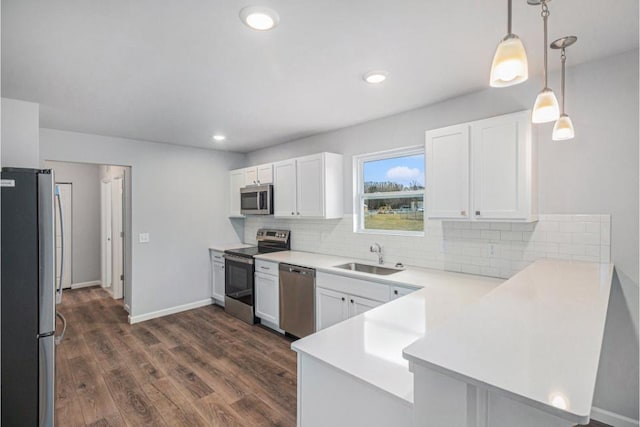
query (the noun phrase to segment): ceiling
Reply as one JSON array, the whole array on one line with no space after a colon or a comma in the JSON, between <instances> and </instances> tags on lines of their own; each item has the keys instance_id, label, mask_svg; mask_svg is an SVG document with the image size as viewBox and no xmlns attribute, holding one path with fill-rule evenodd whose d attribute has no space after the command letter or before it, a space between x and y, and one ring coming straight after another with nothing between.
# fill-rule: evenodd
<instances>
[{"instance_id":1,"label":"ceiling","mask_svg":"<svg viewBox=\"0 0 640 427\"><path fill-rule=\"evenodd\" d=\"M502 0L250 0L3 0L2 5L2 96L41 103L41 127L244 152L386 116L487 87L489 68L496 45L506 32L506 2ZM638 0L559 0L550 2L550 41L567 34L579 35L579 43L570 49L569 62L575 64L638 48ZM514 32L523 39L528 50L531 77L539 76L542 63L542 24L539 7L528 6L525 0L514 0ZM238 16L241 7L262 4L278 11L281 25L269 32L256 32L243 25ZM390 77L379 87L362 82L365 71L385 69ZM224 143L214 143L210 136L218 131L229 138ZM551 52L550 65L558 69L557 52Z\"/></svg>"}]
</instances>

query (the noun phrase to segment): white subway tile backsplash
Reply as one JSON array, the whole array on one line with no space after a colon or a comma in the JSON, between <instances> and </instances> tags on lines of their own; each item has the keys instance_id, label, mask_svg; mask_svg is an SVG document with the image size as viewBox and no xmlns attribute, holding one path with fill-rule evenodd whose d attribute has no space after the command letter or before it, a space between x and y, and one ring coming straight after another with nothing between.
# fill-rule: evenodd
<instances>
[{"instance_id":1,"label":"white subway tile backsplash","mask_svg":"<svg viewBox=\"0 0 640 427\"><path fill-rule=\"evenodd\" d=\"M349 215L340 220L296 220L258 217L245 218L245 234L247 243L255 243L254 237L258 228L268 227L292 230L292 249L376 261L376 257L369 252L369 246L375 241L382 245L386 261L392 263L400 262L404 264L451 271L507 278L537 259L548 258L598 262L610 262L610 215L562 215L539 215L539 220L534 223L448 221L428 220L426 224L424 237L353 233L353 217Z\"/></svg>"}]
</instances>

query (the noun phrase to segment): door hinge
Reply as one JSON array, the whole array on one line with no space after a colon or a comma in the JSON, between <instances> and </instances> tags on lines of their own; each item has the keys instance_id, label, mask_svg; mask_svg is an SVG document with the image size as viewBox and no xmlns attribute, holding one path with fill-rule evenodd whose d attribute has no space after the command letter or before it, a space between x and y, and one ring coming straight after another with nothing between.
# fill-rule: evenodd
<instances>
[{"instance_id":1,"label":"door hinge","mask_svg":"<svg viewBox=\"0 0 640 427\"><path fill-rule=\"evenodd\" d=\"M120 233L120 237L124 237L124 233L122 230Z\"/></svg>"},{"instance_id":2,"label":"door hinge","mask_svg":"<svg viewBox=\"0 0 640 427\"><path fill-rule=\"evenodd\" d=\"M124 274L120 275L120 280L123 281L124 279L124 275L122 275Z\"/></svg>"}]
</instances>

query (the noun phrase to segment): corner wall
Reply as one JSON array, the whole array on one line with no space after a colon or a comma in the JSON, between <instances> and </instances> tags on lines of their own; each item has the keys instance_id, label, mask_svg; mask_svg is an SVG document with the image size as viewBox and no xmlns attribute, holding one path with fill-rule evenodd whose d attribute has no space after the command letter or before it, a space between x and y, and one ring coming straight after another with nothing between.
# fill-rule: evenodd
<instances>
[{"instance_id":1,"label":"corner wall","mask_svg":"<svg viewBox=\"0 0 640 427\"><path fill-rule=\"evenodd\" d=\"M38 168L40 163L39 154L39 104L6 98L2 98L1 101L2 140L1 155L3 167Z\"/></svg>"},{"instance_id":2,"label":"corner wall","mask_svg":"<svg viewBox=\"0 0 640 427\"><path fill-rule=\"evenodd\" d=\"M208 248L216 241L240 241L242 229L237 234L227 216L229 170L244 165L246 156L240 154L192 148L173 145L47 129L40 129L40 158L50 160L131 166L132 229L131 316L133 321L176 307L210 303L209 260ZM150 233L150 242L145 244L138 243L138 233Z\"/></svg>"}]
</instances>

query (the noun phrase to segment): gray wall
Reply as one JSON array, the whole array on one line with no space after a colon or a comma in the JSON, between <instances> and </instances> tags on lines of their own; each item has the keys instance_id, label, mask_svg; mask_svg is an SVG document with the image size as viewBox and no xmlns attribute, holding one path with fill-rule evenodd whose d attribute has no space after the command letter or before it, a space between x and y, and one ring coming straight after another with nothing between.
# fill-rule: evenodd
<instances>
[{"instance_id":1,"label":"gray wall","mask_svg":"<svg viewBox=\"0 0 640 427\"><path fill-rule=\"evenodd\" d=\"M101 280L100 226L100 185L99 166L94 164L88 164L44 161L44 167L54 169L56 182L72 183L72 284Z\"/></svg>"},{"instance_id":2,"label":"gray wall","mask_svg":"<svg viewBox=\"0 0 640 427\"><path fill-rule=\"evenodd\" d=\"M539 213L584 214L612 214L612 258L617 271L607 323L594 406L633 418L638 419L638 257L638 153L638 50L568 69L567 79L567 108L576 128L576 138L568 142L551 141L552 124L535 126L538 134L539 174ZM352 177L352 155L424 143L424 131L431 129L531 108L536 95L541 87L540 77L508 89L488 89L401 114L249 153L247 166L325 151L345 154L345 177ZM352 181L345 178L344 192L346 210L351 213L353 204ZM550 75L550 86L559 88L558 73Z\"/></svg>"},{"instance_id":3,"label":"gray wall","mask_svg":"<svg viewBox=\"0 0 640 427\"><path fill-rule=\"evenodd\" d=\"M6 98L1 99L2 108L1 115L2 127L1 131L2 139L1 155L2 159L2 166L9 167L39 168L39 104Z\"/></svg>"},{"instance_id":4,"label":"gray wall","mask_svg":"<svg viewBox=\"0 0 640 427\"><path fill-rule=\"evenodd\" d=\"M131 317L135 317L187 304L208 301L210 297L208 248L214 243L222 241L239 241L242 236L237 234L228 217L228 200L229 170L245 164L245 155L223 152L47 129L40 129L40 152L43 159L131 166L132 232L133 240L131 244L132 263L131 271L125 271L131 278ZM138 233L150 233L150 243L138 244Z\"/></svg>"}]
</instances>

